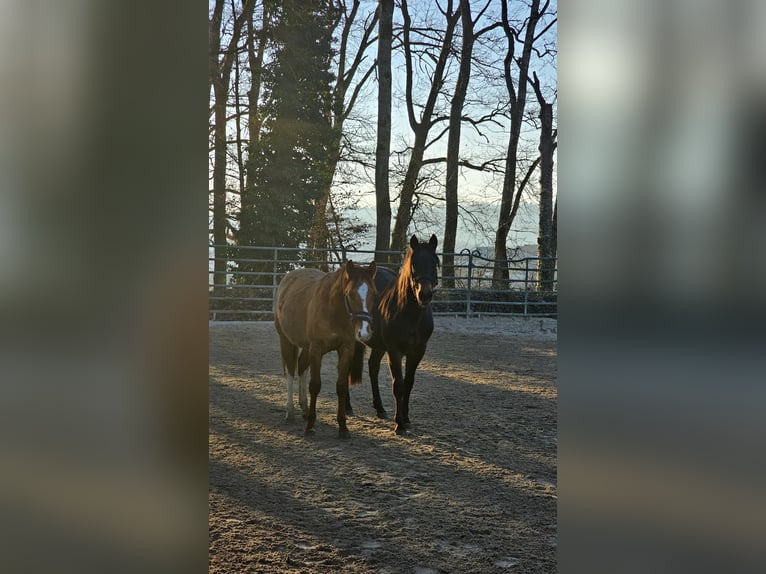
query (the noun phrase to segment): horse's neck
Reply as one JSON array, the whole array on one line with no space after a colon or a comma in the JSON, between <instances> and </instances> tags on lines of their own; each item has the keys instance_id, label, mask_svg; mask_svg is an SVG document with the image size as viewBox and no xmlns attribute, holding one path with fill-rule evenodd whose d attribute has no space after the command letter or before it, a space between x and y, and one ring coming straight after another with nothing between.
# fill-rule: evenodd
<instances>
[{"instance_id":1,"label":"horse's neck","mask_svg":"<svg viewBox=\"0 0 766 574\"><path fill-rule=\"evenodd\" d=\"M344 299L345 297L342 282L339 275L331 284L327 293L325 304L332 309L343 307L345 307Z\"/></svg>"},{"instance_id":2,"label":"horse's neck","mask_svg":"<svg viewBox=\"0 0 766 574\"><path fill-rule=\"evenodd\" d=\"M409 278L402 275L398 279L396 287L397 287L397 305L399 308L399 313L407 313L420 312L420 307L417 300L416 294L412 288Z\"/></svg>"}]
</instances>

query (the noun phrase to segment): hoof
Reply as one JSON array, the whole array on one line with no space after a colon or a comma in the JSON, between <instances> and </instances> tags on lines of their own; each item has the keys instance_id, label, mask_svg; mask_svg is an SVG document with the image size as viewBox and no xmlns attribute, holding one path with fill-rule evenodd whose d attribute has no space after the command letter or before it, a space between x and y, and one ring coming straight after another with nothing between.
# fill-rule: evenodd
<instances>
[{"instance_id":1,"label":"hoof","mask_svg":"<svg viewBox=\"0 0 766 574\"><path fill-rule=\"evenodd\" d=\"M345 440L350 438L350 434L348 430L346 429L339 429L339 431L338 438L341 439Z\"/></svg>"},{"instance_id":2,"label":"hoof","mask_svg":"<svg viewBox=\"0 0 766 574\"><path fill-rule=\"evenodd\" d=\"M292 413L287 413L285 417L285 421L289 422L293 422L295 419L295 415Z\"/></svg>"},{"instance_id":3,"label":"hoof","mask_svg":"<svg viewBox=\"0 0 766 574\"><path fill-rule=\"evenodd\" d=\"M396 424L394 430L395 434L401 436L401 435L405 435L407 432L406 428L402 425Z\"/></svg>"},{"instance_id":4,"label":"hoof","mask_svg":"<svg viewBox=\"0 0 766 574\"><path fill-rule=\"evenodd\" d=\"M314 428L306 428L304 432L304 436L309 437L314 437L316 432Z\"/></svg>"},{"instance_id":5,"label":"hoof","mask_svg":"<svg viewBox=\"0 0 766 574\"><path fill-rule=\"evenodd\" d=\"M379 409L381 410L377 410L377 417L381 419L387 419L387 412L383 409Z\"/></svg>"}]
</instances>

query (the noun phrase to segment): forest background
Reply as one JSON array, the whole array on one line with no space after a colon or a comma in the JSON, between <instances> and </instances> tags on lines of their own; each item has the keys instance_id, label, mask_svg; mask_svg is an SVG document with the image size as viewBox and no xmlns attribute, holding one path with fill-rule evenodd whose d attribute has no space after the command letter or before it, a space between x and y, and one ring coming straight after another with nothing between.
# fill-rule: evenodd
<instances>
[{"instance_id":1,"label":"forest background","mask_svg":"<svg viewBox=\"0 0 766 574\"><path fill-rule=\"evenodd\" d=\"M403 250L411 233L439 236L447 275L455 251L478 248L498 261L493 277L500 283L508 277L500 262L513 256L516 248L536 241L540 258L554 258L557 252L556 125L557 2L533 0L354 1L336 0L211 0L209 4L209 235L216 252L229 244L321 248L337 251L362 247L380 250ZM226 278L221 268L215 279Z\"/></svg>"}]
</instances>

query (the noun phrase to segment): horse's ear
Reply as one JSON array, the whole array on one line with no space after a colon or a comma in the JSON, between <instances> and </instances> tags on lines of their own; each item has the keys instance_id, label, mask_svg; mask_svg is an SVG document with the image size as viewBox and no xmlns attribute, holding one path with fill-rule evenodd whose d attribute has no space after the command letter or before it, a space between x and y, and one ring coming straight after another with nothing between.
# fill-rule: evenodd
<instances>
[{"instance_id":1,"label":"horse's ear","mask_svg":"<svg viewBox=\"0 0 766 574\"><path fill-rule=\"evenodd\" d=\"M430 244L431 248L435 250L438 244L438 240L435 234L432 234L432 235L429 241L429 246Z\"/></svg>"},{"instance_id":2,"label":"horse's ear","mask_svg":"<svg viewBox=\"0 0 766 574\"><path fill-rule=\"evenodd\" d=\"M410 241L410 247L414 249L419 243L416 235L413 234Z\"/></svg>"},{"instance_id":3,"label":"horse's ear","mask_svg":"<svg viewBox=\"0 0 766 574\"><path fill-rule=\"evenodd\" d=\"M376 263L375 261L372 261L369 266L369 271L372 278L374 278L377 270Z\"/></svg>"},{"instance_id":4,"label":"horse's ear","mask_svg":"<svg viewBox=\"0 0 766 574\"><path fill-rule=\"evenodd\" d=\"M354 265L352 260L348 260L345 265L343 269L343 277L346 281L349 279L352 272L354 268Z\"/></svg>"}]
</instances>

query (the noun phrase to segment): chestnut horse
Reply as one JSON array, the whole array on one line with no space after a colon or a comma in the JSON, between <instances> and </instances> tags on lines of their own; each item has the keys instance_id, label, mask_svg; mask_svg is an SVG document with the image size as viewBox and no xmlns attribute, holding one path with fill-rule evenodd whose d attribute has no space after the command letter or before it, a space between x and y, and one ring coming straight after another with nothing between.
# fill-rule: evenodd
<instances>
[{"instance_id":1,"label":"chestnut horse","mask_svg":"<svg viewBox=\"0 0 766 574\"><path fill-rule=\"evenodd\" d=\"M299 386L299 402L307 422L305 431L307 435L313 434L316 415L316 399L321 387L320 373L322 357L335 349L338 354L338 376L336 386L338 401L337 418L340 438L347 438L346 409L348 402L349 371L357 342L364 343L372 336L372 310L376 294L375 280L376 266L374 262L367 267L355 266L352 261L348 261L335 272L327 273L311 268L299 269L287 273L280 283L276 296L275 326L279 335L282 360L287 382L286 419L294 420L293 399L293 385L297 375ZM306 406L306 371L310 366L310 405Z\"/></svg>"},{"instance_id":2,"label":"chestnut horse","mask_svg":"<svg viewBox=\"0 0 766 574\"><path fill-rule=\"evenodd\" d=\"M379 395L378 376L382 356L388 352L388 363L393 381L393 393L396 405L395 422L395 434L403 434L410 425L409 412L409 397L414 384L415 372L424 354L434 326L430 303L438 282L437 275L439 260L436 254L437 238L433 234L428 243L421 242L413 235L399 275L385 268L379 268L376 277L378 295L373 313L373 335L368 341L357 342L350 375L355 382L361 378L366 343L372 350L368 363L373 395L373 405L381 419L387 417ZM402 373L402 358L406 357L406 372Z\"/></svg>"}]
</instances>

